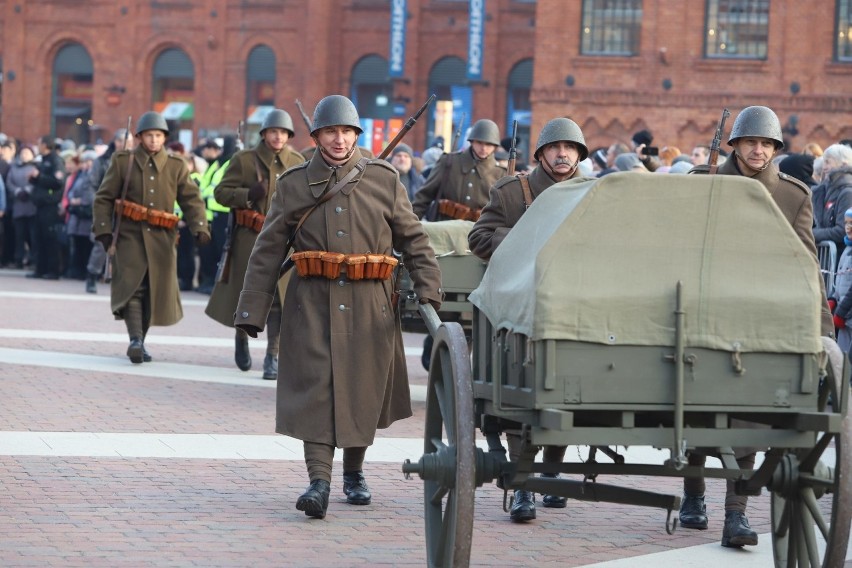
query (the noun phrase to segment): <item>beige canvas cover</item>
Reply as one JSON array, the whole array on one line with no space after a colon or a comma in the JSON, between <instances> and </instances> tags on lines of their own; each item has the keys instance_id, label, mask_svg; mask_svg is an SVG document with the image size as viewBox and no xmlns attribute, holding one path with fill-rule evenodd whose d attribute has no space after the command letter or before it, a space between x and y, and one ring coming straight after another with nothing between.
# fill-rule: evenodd
<instances>
[{"instance_id":1,"label":"beige canvas cover","mask_svg":"<svg viewBox=\"0 0 852 568\"><path fill-rule=\"evenodd\" d=\"M731 351L820 353L820 294L818 266L761 183L740 176L656 174L623 172L592 180L557 183L539 196L495 252L481 283L469 298L495 326L530 336L533 340L556 339L619 345L674 345L677 281L683 281L686 339L689 346Z\"/></svg>"},{"instance_id":2,"label":"beige canvas cover","mask_svg":"<svg viewBox=\"0 0 852 568\"><path fill-rule=\"evenodd\" d=\"M470 250L467 237L474 224L473 222L464 220L449 220L433 222L422 221L423 227L430 240L430 244L435 252L436 256L462 256L472 254Z\"/></svg>"}]
</instances>

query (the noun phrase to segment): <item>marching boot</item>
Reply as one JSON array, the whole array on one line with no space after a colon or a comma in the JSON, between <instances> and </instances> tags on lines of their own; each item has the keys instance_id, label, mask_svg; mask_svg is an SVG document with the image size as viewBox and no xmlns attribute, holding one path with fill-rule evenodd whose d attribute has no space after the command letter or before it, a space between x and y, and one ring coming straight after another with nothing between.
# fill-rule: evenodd
<instances>
[{"instance_id":1,"label":"marching boot","mask_svg":"<svg viewBox=\"0 0 852 568\"><path fill-rule=\"evenodd\" d=\"M534 493L517 489L514 493L514 501L510 510L510 519L514 522L524 522L536 519L535 498Z\"/></svg>"},{"instance_id":2,"label":"marching boot","mask_svg":"<svg viewBox=\"0 0 852 568\"><path fill-rule=\"evenodd\" d=\"M85 289L86 293L97 294L97 276L91 273L87 273L86 278Z\"/></svg>"},{"instance_id":3,"label":"marching boot","mask_svg":"<svg viewBox=\"0 0 852 568\"><path fill-rule=\"evenodd\" d=\"M136 337L132 337L126 353L130 360L134 364L141 364L144 359L144 351L142 340Z\"/></svg>"},{"instance_id":4,"label":"marching boot","mask_svg":"<svg viewBox=\"0 0 852 568\"><path fill-rule=\"evenodd\" d=\"M542 503L545 508L565 508L567 505L567 498L562 496L545 494L542 497ZM557 473L545 473L541 474L541 478L548 478L559 479L559 474Z\"/></svg>"},{"instance_id":5,"label":"marching boot","mask_svg":"<svg viewBox=\"0 0 852 568\"><path fill-rule=\"evenodd\" d=\"M706 514L705 495L691 495L685 493L679 512L679 521L681 526L685 528L704 530L708 529L708 518Z\"/></svg>"},{"instance_id":6,"label":"marching boot","mask_svg":"<svg viewBox=\"0 0 852 568\"><path fill-rule=\"evenodd\" d=\"M247 371L251 369L252 365L251 355L249 350L248 335L244 332L238 331L235 340L235 361L239 369L243 371Z\"/></svg>"},{"instance_id":7,"label":"marching boot","mask_svg":"<svg viewBox=\"0 0 852 568\"><path fill-rule=\"evenodd\" d=\"M743 546L754 546L758 544L758 536L756 532L751 529L747 518L744 513L732 510L726 510L721 545L725 547L739 548Z\"/></svg>"},{"instance_id":8,"label":"marching boot","mask_svg":"<svg viewBox=\"0 0 852 568\"><path fill-rule=\"evenodd\" d=\"M369 490L364 477L362 471L354 472L343 472L343 491L347 498L347 503L355 505L368 505L371 501L371 494Z\"/></svg>"},{"instance_id":9,"label":"marching boot","mask_svg":"<svg viewBox=\"0 0 852 568\"><path fill-rule=\"evenodd\" d=\"M142 348L142 358L143 362L150 362L152 361L152 357L145 346L144 342L143 341Z\"/></svg>"},{"instance_id":10,"label":"marching boot","mask_svg":"<svg viewBox=\"0 0 852 568\"><path fill-rule=\"evenodd\" d=\"M318 479L311 482L307 490L297 499L296 508L299 510L304 511L307 516L321 519L325 517L329 501L330 485L328 481Z\"/></svg>"},{"instance_id":11,"label":"marching boot","mask_svg":"<svg viewBox=\"0 0 852 568\"><path fill-rule=\"evenodd\" d=\"M276 380L278 371L278 357L267 353L264 359L263 368L263 373L262 378L265 380Z\"/></svg>"}]
</instances>

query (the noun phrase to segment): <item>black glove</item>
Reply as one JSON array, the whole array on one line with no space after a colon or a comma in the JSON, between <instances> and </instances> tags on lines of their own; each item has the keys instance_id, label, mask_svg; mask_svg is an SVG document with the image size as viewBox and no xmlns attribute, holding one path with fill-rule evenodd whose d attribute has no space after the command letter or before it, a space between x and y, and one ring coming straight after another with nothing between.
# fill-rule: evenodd
<instances>
[{"instance_id":1,"label":"black glove","mask_svg":"<svg viewBox=\"0 0 852 568\"><path fill-rule=\"evenodd\" d=\"M254 325L246 324L238 324L234 326L242 330L249 336L252 338L257 338L260 331L262 331Z\"/></svg>"},{"instance_id":2,"label":"black glove","mask_svg":"<svg viewBox=\"0 0 852 568\"><path fill-rule=\"evenodd\" d=\"M106 233L95 236L95 240L102 244L105 251L108 251L112 243L112 236L110 233Z\"/></svg>"},{"instance_id":3,"label":"black glove","mask_svg":"<svg viewBox=\"0 0 852 568\"><path fill-rule=\"evenodd\" d=\"M29 192L23 189L19 189L15 194L16 199L20 202L27 202L29 201L31 196Z\"/></svg>"},{"instance_id":4,"label":"black glove","mask_svg":"<svg viewBox=\"0 0 852 568\"><path fill-rule=\"evenodd\" d=\"M198 232L194 234L196 244L198 247L202 247L206 246L210 243L211 239L210 235L205 232Z\"/></svg>"},{"instance_id":5,"label":"black glove","mask_svg":"<svg viewBox=\"0 0 852 568\"><path fill-rule=\"evenodd\" d=\"M267 193L266 185L262 182L258 181L249 188L247 197L248 201L253 203L257 203L265 197Z\"/></svg>"}]
</instances>

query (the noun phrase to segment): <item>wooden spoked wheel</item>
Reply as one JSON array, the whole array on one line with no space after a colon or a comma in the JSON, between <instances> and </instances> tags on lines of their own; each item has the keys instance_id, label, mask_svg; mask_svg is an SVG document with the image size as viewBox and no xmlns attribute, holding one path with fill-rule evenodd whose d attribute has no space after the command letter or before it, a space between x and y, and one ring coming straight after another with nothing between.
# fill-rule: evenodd
<instances>
[{"instance_id":1,"label":"wooden spoked wheel","mask_svg":"<svg viewBox=\"0 0 852 568\"><path fill-rule=\"evenodd\" d=\"M475 431L471 368L468 347L462 327L456 323L445 323L439 328L435 337L429 374L424 441L423 476L428 565L435 567L465 567L469 565L473 525L475 482Z\"/></svg>"}]
</instances>

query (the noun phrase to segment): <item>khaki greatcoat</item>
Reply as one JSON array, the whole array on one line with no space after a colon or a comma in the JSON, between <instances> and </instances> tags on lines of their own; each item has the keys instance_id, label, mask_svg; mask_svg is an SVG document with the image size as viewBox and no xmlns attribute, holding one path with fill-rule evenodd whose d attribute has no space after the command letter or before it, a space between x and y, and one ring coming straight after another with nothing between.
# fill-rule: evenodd
<instances>
[{"instance_id":1,"label":"khaki greatcoat","mask_svg":"<svg viewBox=\"0 0 852 568\"><path fill-rule=\"evenodd\" d=\"M362 447L372 444L376 430L411 415L410 395L399 319L392 304L392 281L304 278L294 274L287 288L283 306L277 390L276 432L306 441L342 447ZM383 160L367 164L365 172L310 215L296 236L293 251L326 250L347 254L368 252L390 255L393 249L401 252L419 297L440 303L440 271L428 238L415 215L395 169ZM308 163L290 169L280 178L265 223L252 252L234 322L263 329L285 253L285 243L301 217L329 187L345 176L362 156L357 148L348 162L338 168L330 168L318 152Z\"/></svg>"},{"instance_id":2,"label":"khaki greatcoat","mask_svg":"<svg viewBox=\"0 0 852 568\"><path fill-rule=\"evenodd\" d=\"M428 178L414 197L413 206L414 213L420 218L424 216L435 199L448 199L475 209L482 209L488 201L490 188L507 173L506 169L496 163L493 153L483 160L475 159L472 149L468 148L459 152L443 155L433 168ZM452 219L438 213L435 221Z\"/></svg>"},{"instance_id":3,"label":"khaki greatcoat","mask_svg":"<svg viewBox=\"0 0 852 568\"><path fill-rule=\"evenodd\" d=\"M172 213L177 202L192 233L209 233L204 206L198 187L191 179L185 162L181 158L170 156L164 149L150 156L141 144L130 152L120 151L113 155L104 178L96 194L93 206L93 232L95 236L112 233L114 202L121 197L130 159L133 159L126 200L151 208ZM148 277L150 307L150 325L165 326L176 324L183 317L176 270L176 250L177 230L154 227L145 222L122 218L116 248L111 286L111 310L117 319L123 319L123 310L128 301L141 285L147 273Z\"/></svg>"},{"instance_id":4,"label":"khaki greatcoat","mask_svg":"<svg viewBox=\"0 0 852 568\"><path fill-rule=\"evenodd\" d=\"M286 146L278 153L274 153L262 139L254 148L239 152L232 157L223 178L214 190L214 196L217 202L224 206L234 209L245 209L250 208L260 213L266 214L270 207L278 178L288 169L305 161L302 155ZM242 288L249 258L258 234L250 228L235 224L232 244L230 251L230 272L227 282L216 282L205 311L209 317L226 326L234 327L234 315ZM258 165L262 181L266 187L266 196L259 202L248 206L248 189L258 181ZM281 299L289 278L289 274L279 281L278 287Z\"/></svg>"},{"instance_id":5,"label":"khaki greatcoat","mask_svg":"<svg viewBox=\"0 0 852 568\"><path fill-rule=\"evenodd\" d=\"M521 217L527 208L519 175L502 177L491 189L489 200L468 236L468 241L471 251L484 260L488 260ZM542 167L538 166L527 176L533 200L556 182ZM570 179L575 179L581 177L578 167Z\"/></svg>"}]
</instances>

